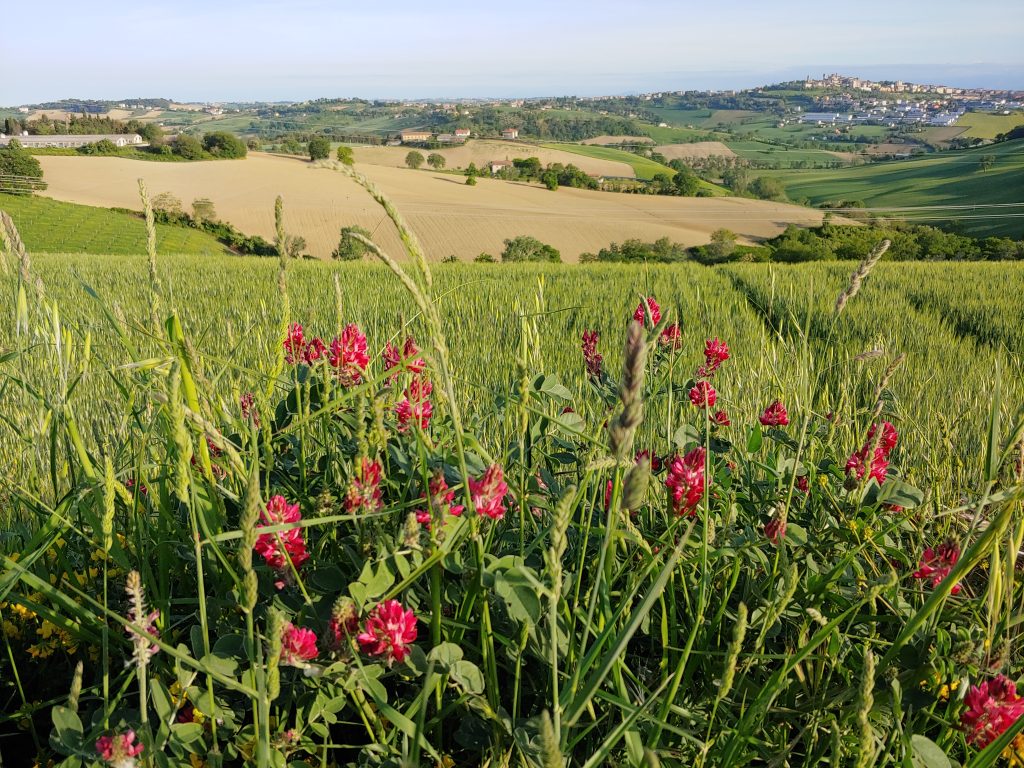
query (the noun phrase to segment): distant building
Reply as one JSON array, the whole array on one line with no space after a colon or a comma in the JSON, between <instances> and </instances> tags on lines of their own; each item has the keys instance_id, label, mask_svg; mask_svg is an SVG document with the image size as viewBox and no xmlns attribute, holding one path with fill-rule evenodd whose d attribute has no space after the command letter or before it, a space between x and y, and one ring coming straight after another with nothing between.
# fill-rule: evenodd
<instances>
[{"instance_id":1,"label":"distant building","mask_svg":"<svg viewBox=\"0 0 1024 768\"><path fill-rule=\"evenodd\" d=\"M507 159L505 160L497 160L489 162L489 167L491 174L495 174L500 171L506 168L510 168L514 165L512 161Z\"/></svg>"},{"instance_id":2,"label":"distant building","mask_svg":"<svg viewBox=\"0 0 1024 768\"><path fill-rule=\"evenodd\" d=\"M108 140L118 147L140 145L145 143L139 134L82 134L24 135L13 137L7 137L0 134L0 146L7 146L13 138L20 142L22 146L28 148L32 147L39 148L53 147L60 148L77 148L104 140Z\"/></svg>"},{"instance_id":3,"label":"distant building","mask_svg":"<svg viewBox=\"0 0 1024 768\"><path fill-rule=\"evenodd\" d=\"M400 135L402 143L410 143L431 141L433 135L431 132L420 129L409 129L401 131Z\"/></svg>"},{"instance_id":4,"label":"distant building","mask_svg":"<svg viewBox=\"0 0 1024 768\"><path fill-rule=\"evenodd\" d=\"M436 137L437 143L450 144L459 144L464 143L465 139L454 134L449 134L440 134Z\"/></svg>"},{"instance_id":5,"label":"distant building","mask_svg":"<svg viewBox=\"0 0 1024 768\"><path fill-rule=\"evenodd\" d=\"M519 132L517 128L507 128L502 130L501 134L503 139L510 140L516 140L519 136Z\"/></svg>"},{"instance_id":6,"label":"distant building","mask_svg":"<svg viewBox=\"0 0 1024 768\"><path fill-rule=\"evenodd\" d=\"M471 135L470 129L466 128L456 128L454 132L455 137L462 139L468 139Z\"/></svg>"}]
</instances>

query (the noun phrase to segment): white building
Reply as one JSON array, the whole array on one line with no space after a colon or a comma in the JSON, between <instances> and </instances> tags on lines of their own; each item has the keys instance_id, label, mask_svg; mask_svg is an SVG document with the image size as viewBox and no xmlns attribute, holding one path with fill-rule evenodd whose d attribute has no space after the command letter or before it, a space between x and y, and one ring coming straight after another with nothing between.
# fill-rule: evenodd
<instances>
[{"instance_id":1,"label":"white building","mask_svg":"<svg viewBox=\"0 0 1024 768\"><path fill-rule=\"evenodd\" d=\"M30 135L23 133L22 135L10 138L0 133L0 146L5 146L9 144L12 138L20 142L23 147L30 148L44 148L48 147L65 148L76 148L104 140L108 140L118 147L143 145L144 141L139 134L65 134L43 135Z\"/></svg>"}]
</instances>

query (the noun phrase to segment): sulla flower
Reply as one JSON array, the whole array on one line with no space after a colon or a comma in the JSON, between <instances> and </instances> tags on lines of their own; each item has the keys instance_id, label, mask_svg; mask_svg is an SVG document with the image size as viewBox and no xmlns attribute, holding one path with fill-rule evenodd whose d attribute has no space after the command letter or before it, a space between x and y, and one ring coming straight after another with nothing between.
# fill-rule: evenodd
<instances>
[{"instance_id":1,"label":"sulla flower","mask_svg":"<svg viewBox=\"0 0 1024 768\"><path fill-rule=\"evenodd\" d=\"M731 422L727 413L725 410L719 410L714 413L711 419L712 423L717 426L730 426Z\"/></svg>"},{"instance_id":2,"label":"sulla flower","mask_svg":"<svg viewBox=\"0 0 1024 768\"><path fill-rule=\"evenodd\" d=\"M443 521L446 513L456 517L461 516L465 506L453 504L455 492L449 488L443 474L439 472L430 479L428 490L429 496L422 497L427 503L428 509L419 509L415 512L417 521L428 526L435 515Z\"/></svg>"},{"instance_id":3,"label":"sulla flower","mask_svg":"<svg viewBox=\"0 0 1024 768\"><path fill-rule=\"evenodd\" d=\"M919 563L919 569L912 574L915 579L930 580L932 588L937 587L948 575L959 559L960 551L958 544L947 540L934 549L930 547L925 549L921 556ZM962 588L958 583L951 588L951 594L957 595Z\"/></svg>"},{"instance_id":4,"label":"sulla flower","mask_svg":"<svg viewBox=\"0 0 1024 768\"><path fill-rule=\"evenodd\" d=\"M305 345L303 326L298 323L292 323L289 327L283 342L283 346L285 353L285 359L290 364L297 364L302 358Z\"/></svg>"},{"instance_id":5,"label":"sulla flower","mask_svg":"<svg viewBox=\"0 0 1024 768\"><path fill-rule=\"evenodd\" d=\"M965 697L966 708L961 715L961 724L966 732L967 740L976 747L983 748L998 738L1024 714L1024 701L1017 693L1015 683L1001 674L994 678L979 685L972 687ZM1015 743L1013 747L1019 749L1019 745Z\"/></svg>"},{"instance_id":6,"label":"sulla flower","mask_svg":"<svg viewBox=\"0 0 1024 768\"><path fill-rule=\"evenodd\" d=\"M689 392L689 398L692 404L695 406L707 409L713 407L717 399L717 391L706 381L701 380L696 383Z\"/></svg>"},{"instance_id":7,"label":"sulla flower","mask_svg":"<svg viewBox=\"0 0 1024 768\"><path fill-rule=\"evenodd\" d=\"M401 663L409 653L409 645L416 640L417 634L416 618L414 612L405 610L397 600L387 600L377 605L373 613L366 621L364 631L357 636L357 642L369 656L385 656L389 664L395 661Z\"/></svg>"},{"instance_id":8,"label":"sulla flower","mask_svg":"<svg viewBox=\"0 0 1024 768\"><path fill-rule=\"evenodd\" d=\"M329 363L334 368L339 379L345 386L357 385L362 379L362 374L365 370L369 362L366 337L355 323L349 323L342 331L340 337L336 337L331 341Z\"/></svg>"},{"instance_id":9,"label":"sulla flower","mask_svg":"<svg viewBox=\"0 0 1024 768\"><path fill-rule=\"evenodd\" d=\"M106 763L114 768L133 768L136 764L135 758L143 752L144 744L135 744L136 735L133 730L128 730L123 733L112 736L100 736L95 743L96 752Z\"/></svg>"},{"instance_id":10,"label":"sulla flower","mask_svg":"<svg viewBox=\"0 0 1024 768\"><path fill-rule=\"evenodd\" d=\"M649 311L651 323L650 327L657 326L661 319L661 310L654 296L650 296L640 302L633 316L634 320L642 324L646 324L647 316ZM646 300L646 310L645 307L645 302Z\"/></svg>"},{"instance_id":11,"label":"sulla flower","mask_svg":"<svg viewBox=\"0 0 1024 768\"><path fill-rule=\"evenodd\" d=\"M800 491L804 493L809 493L809 480L807 475L801 475L796 480L795 487Z\"/></svg>"},{"instance_id":12,"label":"sulla flower","mask_svg":"<svg viewBox=\"0 0 1024 768\"><path fill-rule=\"evenodd\" d=\"M255 406L255 395L251 392L246 392L240 396L239 403L243 420L250 421L256 428L260 428L260 418L259 413Z\"/></svg>"},{"instance_id":13,"label":"sulla flower","mask_svg":"<svg viewBox=\"0 0 1024 768\"><path fill-rule=\"evenodd\" d=\"M848 477L854 477L858 480L862 479L866 473L880 485L884 482L887 476L889 464L886 455L880 447L875 449L872 459L868 463L866 455L868 447L866 446L859 451L853 453L849 458L845 466L845 471Z\"/></svg>"},{"instance_id":14,"label":"sulla flower","mask_svg":"<svg viewBox=\"0 0 1024 768\"><path fill-rule=\"evenodd\" d=\"M785 537L786 531L786 522L784 518L780 516L775 516L764 527L764 535L773 545L778 546Z\"/></svg>"},{"instance_id":15,"label":"sulla flower","mask_svg":"<svg viewBox=\"0 0 1024 768\"><path fill-rule=\"evenodd\" d=\"M599 335L596 330L588 330L583 333L582 340L582 349L588 376L591 378L598 378L601 374L603 358L601 354L597 352L597 344L599 340Z\"/></svg>"},{"instance_id":16,"label":"sulla flower","mask_svg":"<svg viewBox=\"0 0 1024 768\"><path fill-rule=\"evenodd\" d=\"M786 408L780 400L775 400L772 404L768 406L759 418L760 422L763 426L786 426L790 423Z\"/></svg>"},{"instance_id":17,"label":"sulla flower","mask_svg":"<svg viewBox=\"0 0 1024 768\"><path fill-rule=\"evenodd\" d=\"M705 470L706 452L703 447L696 447L681 457L675 456L669 464L665 485L669 489L674 513L678 515L688 514L693 517L705 491Z\"/></svg>"},{"instance_id":18,"label":"sulla flower","mask_svg":"<svg viewBox=\"0 0 1024 768\"><path fill-rule=\"evenodd\" d=\"M285 665L305 668L310 660L314 659L318 654L316 633L309 629L296 627L288 621L283 628L281 640L281 652L280 663Z\"/></svg>"},{"instance_id":19,"label":"sulla flower","mask_svg":"<svg viewBox=\"0 0 1024 768\"><path fill-rule=\"evenodd\" d=\"M880 425L881 431L877 447L885 453L886 457L895 447L898 440L898 434L891 422L885 421ZM867 444L873 444L876 435L878 431L878 425L872 425L868 432L867 439Z\"/></svg>"},{"instance_id":20,"label":"sulla flower","mask_svg":"<svg viewBox=\"0 0 1024 768\"><path fill-rule=\"evenodd\" d=\"M646 458L649 461L651 472L659 472L662 467L662 460L649 449L642 449L636 453L634 460L635 464L639 464L642 459Z\"/></svg>"},{"instance_id":21,"label":"sulla flower","mask_svg":"<svg viewBox=\"0 0 1024 768\"><path fill-rule=\"evenodd\" d=\"M311 366L326 355L327 348L323 341L319 337L315 337L305 345L302 357L306 364Z\"/></svg>"},{"instance_id":22,"label":"sulla flower","mask_svg":"<svg viewBox=\"0 0 1024 768\"><path fill-rule=\"evenodd\" d=\"M363 457L360 462L358 475L353 479L348 491L346 499L346 506L349 513L354 514L360 511L374 512L382 508L382 494L380 486L382 475L382 464L377 460L370 461L367 457Z\"/></svg>"},{"instance_id":23,"label":"sulla flower","mask_svg":"<svg viewBox=\"0 0 1024 768\"><path fill-rule=\"evenodd\" d=\"M382 357L385 371L397 369L388 379L389 383L393 382L399 371L404 370L418 375L425 369L425 363L422 357L417 357L419 350L412 336L408 336L405 341L402 350L390 342L386 344Z\"/></svg>"},{"instance_id":24,"label":"sulla flower","mask_svg":"<svg viewBox=\"0 0 1024 768\"><path fill-rule=\"evenodd\" d=\"M263 556L268 566L285 575L290 573L289 563L297 570L309 557L301 528L293 528L288 530L259 534L253 549ZM276 525L286 523L295 523L301 520L299 505L289 505L282 495L275 495L267 503L261 514L264 525ZM275 582L278 589L284 588L284 580L280 578Z\"/></svg>"},{"instance_id":25,"label":"sulla flower","mask_svg":"<svg viewBox=\"0 0 1024 768\"><path fill-rule=\"evenodd\" d=\"M503 469L497 464L488 467L483 476L478 480L470 477L468 481L471 499L477 514L486 516L496 520L501 519L505 512L503 501L508 492L508 487L503 478Z\"/></svg>"},{"instance_id":26,"label":"sulla flower","mask_svg":"<svg viewBox=\"0 0 1024 768\"><path fill-rule=\"evenodd\" d=\"M398 421L398 428L400 432L407 432L412 424L418 424L424 430L428 428L432 413L432 405L428 398L432 392L432 385L430 381L417 375L410 383L405 392L405 398L395 406L395 411Z\"/></svg>"},{"instance_id":27,"label":"sulla flower","mask_svg":"<svg viewBox=\"0 0 1024 768\"><path fill-rule=\"evenodd\" d=\"M669 325L664 329L659 337L658 342L661 347L675 351L682 349L683 343L681 329L678 323L674 323Z\"/></svg>"},{"instance_id":28,"label":"sulla flower","mask_svg":"<svg viewBox=\"0 0 1024 768\"><path fill-rule=\"evenodd\" d=\"M726 343L716 338L706 340L704 352L705 358L705 370L709 375L715 372L720 366L724 362L730 358L729 348Z\"/></svg>"}]
</instances>

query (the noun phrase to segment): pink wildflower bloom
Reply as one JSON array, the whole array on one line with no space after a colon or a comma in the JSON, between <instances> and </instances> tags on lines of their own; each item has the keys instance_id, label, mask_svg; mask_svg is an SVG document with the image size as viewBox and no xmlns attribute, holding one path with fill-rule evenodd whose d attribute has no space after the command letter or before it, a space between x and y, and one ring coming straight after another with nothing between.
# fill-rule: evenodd
<instances>
[{"instance_id":1,"label":"pink wildflower bloom","mask_svg":"<svg viewBox=\"0 0 1024 768\"><path fill-rule=\"evenodd\" d=\"M125 482L125 486L129 491L133 491L137 484L136 478L128 478ZM138 484L138 493L144 496L148 496L148 487L144 484Z\"/></svg>"},{"instance_id":2,"label":"pink wildflower bloom","mask_svg":"<svg viewBox=\"0 0 1024 768\"><path fill-rule=\"evenodd\" d=\"M293 528L288 530L260 534L257 538L254 548L256 552L263 556L268 566L276 570L288 570L289 562L297 569L309 558L301 528ZM267 503L261 515L265 525L276 525L286 523L295 523L301 520L299 505L289 505L282 495L275 495Z\"/></svg>"},{"instance_id":3,"label":"pink wildflower bloom","mask_svg":"<svg viewBox=\"0 0 1024 768\"><path fill-rule=\"evenodd\" d=\"M847 476L855 476L858 480L862 479L866 473L880 485L884 482L887 476L889 464L886 453L880 447L875 450L871 462L867 462L868 445L858 451L853 453L849 458L845 466Z\"/></svg>"},{"instance_id":4,"label":"pink wildflower bloom","mask_svg":"<svg viewBox=\"0 0 1024 768\"><path fill-rule=\"evenodd\" d=\"M143 743L135 744L136 735L133 730L128 730L123 733L112 736L102 736L98 738L95 744L96 751L103 760L116 768L131 768L136 765L136 757L141 754L144 748Z\"/></svg>"},{"instance_id":5,"label":"pink wildflower bloom","mask_svg":"<svg viewBox=\"0 0 1024 768\"><path fill-rule=\"evenodd\" d=\"M380 462L363 457L361 461L359 474L352 481L347 494L346 505L349 512L353 514L360 511L374 512L382 508L382 494L380 486L382 475L382 466Z\"/></svg>"},{"instance_id":6,"label":"pink wildflower bloom","mask_svg":"<svg viewBox=\"0 0 1024 768\"><path fill-rule=\"evenodd\" d=\"M947 540L934 549L930 547L924 550L919 561L919 569L912 574L915 579L930 580L932 588L937 587L948 575L959 560L960 549L957 543ZM951 594L958 594L962 588L959 583L951 588Z\"/></svg>"},{"instance_id":7,"label":"pink wildflower bloom","mask_svg":"<svg viewBox=\"0 0 1024 768\"><path fill-rule=\"evenodd\" d=\"M410 383L405 392L405 398L395 406L395 411L398 421L400 432L406 432L413 423L418 423L423 430L427 429L432 415L432 405L428 399L432 391L432 385L429 380L416 376Z\"/></svg>"},{"instance_id":8,"label":"pink wildflower bloom","mask_svg":"<svg viewBox=\"0 0 1024 768\"><path fill-rule=\"evenodd\" d=\"M320 337L315 337L307 343L304 349L302 357L304 362L308 365L312 365L325 356L327 351L326 346Z\"/></svg>"},{"instance_id":9,"label":"pink wildflower bloom","mask_svg":"<svg viewBox=\"0 0 1024 768\"><path fill-rule=\"evenodd\" d=\"M282 645L280 664L299 667L305 667L307 662L318 655L317 644L317 637L314 631L309 629L296 627L290 622L284 625L281 641Z\"/></svg>"},{"instance_id":10,"label":"pink wildflower bloom","mask_svg":"<svg viewBox=\"0 0 1024 768\"><path fill-rule=\"evenodd\" d=\"M358 618L354 611L347 618L341 619L333 616L328 623L328 630L329 636L333 639L335 648L339 648L343 647L345 637L355 637L358 632Z\"/></svg>"},{"instance_id":11,"label":"pink wildflower bloom","mask_svg":"<svg viewBox=\"0 0 1024 768\"><path fill-rule=\"evenodd\" d=\"M469 478L468 483L473 505L479 515L484 515L496 520L502 518L505 512L503 501L508 492L508 487L503 478L503 470L498 464L489 466L480 480Z\"/></svg>"},{"instance_id":12,"label":"pink wildflower bloom","mask_svg":"<svg viewBox=\"0 0 1024 768\"><path fill-rule=\"evenodd\" d=\"M260 417L255 405L255 395L251 392L247 392L241 395L239 403L243 419L247 421L251 421L254 426L260 427Z\"/></svg>"},{"instance_id":13,"label":"pink wildflower bloom","mask_svg":"<svg viewBox=\"0 0 1024 768\"><path fill-rule=\"evenodd\" d=\"M606 483L604 494L604 508L606 512L610 509L614 485L612 480L610 478Z\"/></svg>"},{"instance_id":14,"label":"pink wildflower bloom","mask_svg":"<svg viewBox=\"0 0 1024 768\"><path fill-rule=\"evenodd\" d=\"M809 478L805 475L803 476L799 476L796 481L795 487L799 490L805 494L809 492Z\"/></svg>"},{"instance_id":15,"label":"pink wildflower bloom","mask_svg":"<svg viewBox=\"0 0 1024 768\"><path fill-rule=\"evenodd\" d=\"M665 483L671 494L673 510L677 515L688 514L692 517L696 512L696 507L704 496L705 486L705 466L706 452L703 447L697 447L681 457L675 456L669 464L668 471Z\"/></svg>"},{"instance_id":16,"label":"pink wildflower bloom","mask_svg":"<svg viewBox=\"0 0 1024 768\"><path fill-rule=\"evenodd\" d=\"M778 546L785 537L786 529L786 521L781 517L773 517L764 527L764 535L773 545Z\"/></svg>"},{"instance_id":17,"label":"pink wildflower bloom","mask_svg":"<svg viewBox=\"0 0 1024 768\"><path fill-rule=\"evenodd\" d=\"M662 460L649 449L643 449L637 452L634 459L635 463L639 463L643 458L647 458L650 464L651 471L656 472L660 472L662 465Z\"/></svg>"},{"instance_id":18,"label":"pink wildflower bloom","mask_svg":"<svg viewBox=\"0 0 1024 768\"><path fill-rule=\"evenodd\" d=\"M301 324L297 323L292 323L289 327L283 342L286 361L290 364L296 364L302 359L305 342L303 328Z\"/></svg>"},{"instance_id":19,"label":"pink wildflower bloom","mask_svg":"<svg viewBox=\"0 0 1024 768\"><path fill-rule=\"evenodd\" d=\"M727 413L725 410L719 410L713 414L711 421L714 424L718 426L730 426L731 422Z\"/></svg>"},{"instance_id":20,"label":"pink wildflower bloom","mask_svg":"<svg viewBox=\"0 0 1024 768\"><path fill-rule=\"evenodd\" d=\"M400 367L402 369L415 374L422 372L426 366L423 359L417 357L419 350L412 336L406 338L402 351L389 341L382 355L385 371Z\"/></svg>"},{"instance_id":21,"label":"pink wildflower bloom","mask_svg":"<svg viewBox=\"0 0 1024 768\"><path fill-rule=\"evenodd\" d=\"M432 521L432 512L440 517L443 523L443 516L446 512L453 516L461 516L464 510L464 505L454 505L455 492L449 488L443 474L439 472L431 478L428 489L429 497L424 497L428 504L428 509L422 510L416 510L416 517L417 521L429 527Z\"/></svg>"},{"instance_id":22,"label":"pink wildflower bloom","mask_svg":"<svg viewBox=\"0 0 1024 768\"><path fill-rule=\"evenodd\" d=\"M714 406L717 399L717 392L708 382L703 380L697 382L693 388L689 391L689 396L691 403L695 406L705 408L710 408Z\"/></svg>"},{"instance_id":23,"label":"pink wildflower bloom","mask_svg":"<svg viewBox=\"0 0 1024 768\"><path fill-rule=\"evenodd\" d=\"M787 411L785 407L780 400L775 400L772 404L767 407L760 417L760 423L764 426L786 426L790 423Z\"/></svg>"},{"instance_id":24,"label":"pink wildflower bloom","mask_svg":"<svg viewBox=\"0 0 1024 768\"><path fill-rule=\"evenodd\" d=\"M599 340L599 336L596 330L588 330L583 333L582 340L582 349L588 376L591 378L596 378L600 376L602 368L603 356L597 352L597 344Z\"/></svg>"},{"instance_id":25,"label":"pink wildflower bloom","mask_svg":"<svg viewBox=\"0 0 1024 768\"><path fill-rule=\"evenodd\" d=\"M335 369L340 380L347 386L359 383L369 362L366 337L355 323L349 323L342 331L340 337L336 337L331 341L329 363Z\"/></svg>"},{"instance_id":26,"label":"pink wildflower bloom","mask_svg":"<svg viewBox=\"0 0 1024 768\"><path fill-rule=\"evenodd\" d=\"M977 686L972 686L965 698L966 709L961 715L961 724L967 733L967 740L978 748L984 748L998 738L1024 714L1024 701L1016 692L1016 684L1002 674Z\"/></svg>"},{"instance_id":27,"label":"pink wildflower bloom","mask_svg":"<svg viewBox=\"0 0 1024 768\"><path fill-rule=\"evenodd\" d=\"M880 425L882 433L878 443L878 448L882 450L886 456L895 448L898 440L898 434L896 430L890 422L886 421ZM872 425L868 432L867 439L867 444L873 444L878 429L878 425Z\"/></svg>"},{"instance_id":28,"label":"pink wildflower bloom","mask_svg":"<svg viewBox=\"0 0 1024 768\"><path fill-rule=\"evenodd\" d=\"M662 332L659 338L658 342L661 347L676 351L682 348L683 344L681 329L678 323L674 323L667 326Z\"/></svg>"},{"instance_id":29,"label":"pink wildflower bloom","mask_svg":"<svg viewBox=\"0 0 1024 768\"><path fill-rule=\"evenodd\" d=\"M729 359L730 355L728 346L717 338L705 340L705 365L704 370L709 375L714 373L723 362Z\"/></svg>"},{"instance_id":30,"label":"pink wildflower bloom","mask_svg":"<svg viewBox=\"0 0 1024 768\"><path fill-rule=\"evenodd\" d=\"M129 627L125 628L126 633L131 637L143 637L146 639L159 639L159 632L156 623L160 616L160 612L157 610L151 611L142 621L137 621L133 610L129 609L126 616L127 620L132 623L136 623L143 628L143 632L139 633ZM160 651L159 646L152 642L147 650L149 656L151 657Z\"/></svg>"},{"instance_id":31,"label":"pink wildflower bloom","mask_svg":"<svg viewBox=\"0 0 1024 768\"><path fill-rule=\"evenodd\" d=\"M634 320L642 324L646 324L647 312L649 310L651 322L651 327L657 326L661 319L661 310L654 296L648 296L646 301L647 311L645 309L645 305L644 300L640 302L633 316Z\"/></svg>"},{"instance_id":32,"label":"pink wildflower bloom","mask_svg":"<svg viewBox=\"0 0 1024 768\"><path fill-rule=\"evenodd\" d=\"M387 600L377 605L372 615L367 619L364 631L357 636L357 641L366 653L372 656L385 656L389 664L394 661L401 663L408 654L410 644L417 639L417 624L415 615L412 610L406 611L397 600Z\"/></svg>"}]
</instances>

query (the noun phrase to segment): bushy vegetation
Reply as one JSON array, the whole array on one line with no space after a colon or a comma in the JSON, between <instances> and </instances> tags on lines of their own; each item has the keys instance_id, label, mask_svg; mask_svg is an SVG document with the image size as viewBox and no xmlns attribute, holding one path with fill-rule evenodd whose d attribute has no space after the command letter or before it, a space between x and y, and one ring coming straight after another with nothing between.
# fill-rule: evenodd
<instances>
[{"instance_id":1,"label":"bushy vegetation","mask_svg":"<svg viewBox=\"0 0 1024 768\"><path fill-rule=\"evenodd\" d=\"M681 264L640 276L634 268L596 267L592 276L547 265L523 273L530 303L513 305L509 266L467 292L464 273L430 273L413 248L409 269L350 271L352 302L321 265L252 264L236 315L194 264L175 279L162 262L97 264L117 302L95 285L85 294L64 263L53 265L40 295L27 254L10 253L17 268L2 283L18 300L0 373L19 448L2 480L9 533L1 540L4 656L0 656L1 729L20 731L19 753L66 764L191 766L212 756L223 765L313 764L732 765L769 763L783 753L793 764L993 764L1024 728L1013 680L1022 672L1013 606L1022 589L1014 565L1021 535L1020 384L986 387L1003 352L961 342L940 320L915 311L892 269L858 276L804 266L769 275L755 264L723 274ZM934 412L953 413L978 454L967 471L944 442L920 435ZM908 344L854 357L878 333ZM653 280L661 300L636 291ZM58 312L51 288L72 304ZM257 311L269 333L246 321Z\"/></svg>"},{"instance_id":2,"label":"bushy vegetation","mask_svg":"<svg viewBox=\"0 0 1024 768\"><path fill-rule=\"evenodd\" d=\"M369 246L364 242L352 236L359 235L368 239L372 236L370 231L357 225L343 227L340 232L339 244L332 253L332 259L343 261L356 261L362 259L369 251Z\"/></svg>"},{"instance_id":3,"label":"bushy vegetation","mask_svg":"<svg viewBox=\"0 0 1024 768\"><path fill-rule=\"evenodd\" d=\"M16 139L12 139L6 146L0 148L0 192L23 195L30 194L34 191L44 190L47 186L43 180L43 173L40 163L26 151Z\"/></svg>"},{"instance_id":4,"label":"bushy vegetation","mask_svg":"<svg viewBox=\"0 0 1024 768\"><path fill-rule=\"evenodd\" d=\"M560 252L552 246L546 244L531 236L518 236L511 239L504 240L504 248L501 254L501 262L561 262Z\"/></svg>"}]
</instances>

